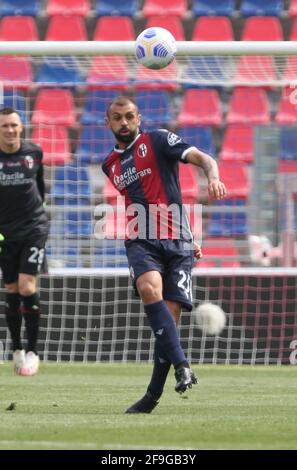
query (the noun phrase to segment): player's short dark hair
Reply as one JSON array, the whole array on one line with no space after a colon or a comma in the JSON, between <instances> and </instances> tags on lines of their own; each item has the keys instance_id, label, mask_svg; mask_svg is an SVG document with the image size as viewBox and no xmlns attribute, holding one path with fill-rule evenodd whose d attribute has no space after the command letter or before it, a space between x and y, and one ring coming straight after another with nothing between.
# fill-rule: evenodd
<instances>
[{"instance_id":1,"label":"player's short dark hair","mask_svg":"<svg viewBox=\"0 0 297 470\"><path fill-rule=\"evenodd\" d=\"M3 115L9 115L14 113L19 114L14 108L10 107L5 107L1 109L0 110L0 114Z\"/></svg>"},{"instance_id":2,"label":"player's short dark hair","mask_svg":"<svg viewBox=\"0 0 297 470\"><path fill-rule=\"evenodd\" d=\"M130 103L131 103L135 106L137 111L138 111L138 107L136 101L132 97L124 95L119 95L112 100L107 107L106 114L109 115L109 112L112 105L124 106Z\"/></svg>"}]
</instances>

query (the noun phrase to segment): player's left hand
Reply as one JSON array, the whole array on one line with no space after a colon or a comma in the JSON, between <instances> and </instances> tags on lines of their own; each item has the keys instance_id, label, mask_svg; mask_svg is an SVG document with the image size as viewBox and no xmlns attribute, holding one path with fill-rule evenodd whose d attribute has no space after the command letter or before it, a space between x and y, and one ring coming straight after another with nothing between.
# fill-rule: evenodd
<instances>
[{"instance_id":1,"label":"player's left hand","mask_svg":"<svg viewBox=\"0 0 297 470\"><path fill-rule=\"evenodd\" d=\"M226 197L227 193L226 187L225 186L223 182L222 182L218 179L211 179L208 184L208 190L210 198L220 200Z\"/></svg>"},{"instance_id":2,"label":"player's left hand","mask_svg":"<svg viewBox=\"0 0 297 470\"><path fill-rule=\"evenodd\" d=\"M194 255L197 260L200 260L198 259L202 258L203 254L200 246L198 243L194 242Z\"/></svg>"}]
</instances>

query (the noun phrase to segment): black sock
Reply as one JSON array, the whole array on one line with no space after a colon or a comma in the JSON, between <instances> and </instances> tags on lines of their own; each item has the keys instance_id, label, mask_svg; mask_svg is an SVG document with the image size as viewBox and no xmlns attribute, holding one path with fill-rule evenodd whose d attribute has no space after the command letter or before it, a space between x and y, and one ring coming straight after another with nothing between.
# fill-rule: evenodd
<instances>
[{"instance_id":1,"label":"black sock","mask_svg":"<svg viewBox=\"0 0 297 470\"><path fill-rule=\"evenodd\" d=\"M37 293L27 296L20 296L23 303L23 315L25 320L25 324L27 336L28 345L27 346L27 351L32 351L37 354L36 347L38 338L39 330L40 311L39 304L39 298Z\"/></svg>"},{"instance_id":2,"label":"black sock","mask_svg":"<svg viewBox=\"0 0 297 470\"><path fill-rule=\"evenodd\" d=\"M154 365L151 380L149 385L148 390L154 397L157 401L161 397L163 390L171 364L166 357L159 343L156 340L155 344L154 355Z\"/></svg>"},{"instance_id":3,"label":"black sock","mask_svg":"<svg viewBox=\"0 0 297 470\"><path fill-rule=\"evenodd\" d=\"M22 349L22 346L20 336L22 321L22 316L20 310L20 297L18 293L6 293L6 300L5 313L7 325L10 332L11 337L13 345L13 350Z\"/></svg>"}]
</instances>

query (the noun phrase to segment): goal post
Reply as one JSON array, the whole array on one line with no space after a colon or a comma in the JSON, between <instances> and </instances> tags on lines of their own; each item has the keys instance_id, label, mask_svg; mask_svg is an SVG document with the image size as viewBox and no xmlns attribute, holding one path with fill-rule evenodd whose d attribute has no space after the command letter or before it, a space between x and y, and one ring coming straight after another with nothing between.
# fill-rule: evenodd
<instances>
[{"instance_id":1,"label":"goal post","mask_svg":"<svg viewBox=\"0 0 297 470\"><path fill-rule=\"evenodd\" d=\"M49 275L40 277L40 287L43 315L40 346L44 360L71 361L146 361L152 359L153 352L150 332L139 301L134 296L128 273L124 247L123 202L108 185L101 170L102 160L112 148L113 138L104 125L105 108L116 93L134 94L140 107L144 125L149 128L164 127L181 134L190 142L199 135L194 144L216 157L229 190L227 201L217 204L208 202L205 179L198 171L194 175L199 184L184 192L191 204L204 206L194 227L205 252L203 260L195 267L193 279L194 306L205 300L220 304L229 316L226 327L218 337L205 337L195 325L193 315L184 312L180 329L181 338L189 359L195 363L254 364L296 364L296 292L297 228L296 155L291 154L297 129L294 114L296 104L297 42L177 42L176 61L164 70L148 70L136 65L133 42L86 41L64 42L55 41L23 42L0 42L0 105L16 107L24 123L24 138L40 144L44 150L47 206L51 227L48 243ZM101 220L106 205L118 208L107 221L108 235L105 239L96 236L96 223ZM0 360L10 358L10 342L2 314L0 320ZM233 104L239 100L248 116L231 113ZM240 100L235 93L237 89L254 91ZM255 119L252 112L259 103L263 105ZM192 108L183 110L187 95ZM1 303L3 307L4 292L1 288ZM200 113L203 103L207 113Z\"/></svg>"}]
</instances>

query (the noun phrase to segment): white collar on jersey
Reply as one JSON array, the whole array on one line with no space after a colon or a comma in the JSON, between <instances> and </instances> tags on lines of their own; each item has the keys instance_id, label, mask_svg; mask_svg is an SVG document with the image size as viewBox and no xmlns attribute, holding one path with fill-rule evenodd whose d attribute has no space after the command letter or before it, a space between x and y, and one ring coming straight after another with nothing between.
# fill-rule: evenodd
<instances>
[{"instance_id":1,"label":"white collar on jersey","mask_svg":"<svg viewBox=\"0 0 297 470\"><path fill-rule=\"evenodd\" d=\"M122 153L126 151L127 149L131 148L141 135L141 134L140 130L136 137L125 149L121 149L114 147L114 151L118 153Z\"/></svg>"}]
</instances>

